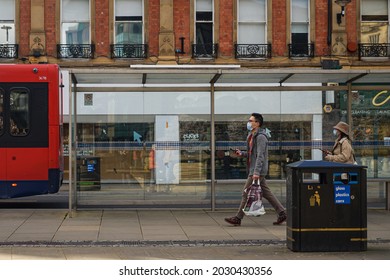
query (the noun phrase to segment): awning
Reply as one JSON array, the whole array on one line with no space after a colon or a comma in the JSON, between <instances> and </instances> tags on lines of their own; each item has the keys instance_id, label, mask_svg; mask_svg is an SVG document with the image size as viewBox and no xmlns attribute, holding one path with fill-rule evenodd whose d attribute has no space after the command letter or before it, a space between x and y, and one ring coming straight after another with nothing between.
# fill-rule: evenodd
<instances>
[{"instance_id":1,"label":"awning","mask_svg":"<svg viewBox=\"0 0 390 280\"><path fill-rule=\"evenodd\" d=\"M88 68L68 69L74 82L78 87L77 91L92 91L99 92L136 90L147 91L173 90L178 87L201 90L209 90L210 84L214 85L216 90L275 90L285 91L297 86L302 90L338 90L347 89L348 84L354 89L364 89L368 87L378 86L382 89L390 88L390 70L373 69L347 69L331 70L307 68L291 68L253 69L241 68L235 65L193 67L189 66L164 66L133 65L133 68Z\"/></svg>"}]
</instances>

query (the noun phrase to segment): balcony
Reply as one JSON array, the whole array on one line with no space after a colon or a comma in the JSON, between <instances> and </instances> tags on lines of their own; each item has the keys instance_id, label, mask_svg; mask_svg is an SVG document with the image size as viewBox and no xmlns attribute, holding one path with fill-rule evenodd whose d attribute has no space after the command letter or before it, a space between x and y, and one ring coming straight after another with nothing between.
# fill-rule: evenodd
<instances>
[{"instance_id":1,"label":"balcony","mask_svg":"<svg viewBox=\"0 0 390 280\"><path fill-rule=\"evenodd\" d=\"M0 58L18 59L18 45L16 44L0 44Z\"/></svg>"},{"instance_id":2,"label":"balcony","mask_svg":"<svg viewBox=\"0 0 390 280\"><path fill-rule=\"evenodd\" d=\"M89 59L94 57L93 56L95 51L95 45L93 44L57 44L57 58L85 58Z\"/></svg>"},{"instance_id":3,"label":"balcony","mask_svg":"<svg viewBox=\"0 0 390 280\"><path fill-rule=\"evenodd\" d=\"M213 44L209 43L211 44L193 44L192 47L192 57L195 58L215 58L217 57L218 49L218 44Z\"/></svg>"},{"instance_id":4,"label":"balcony","mask_svg":"<svg viewBox=\"0 0 390 280\"><path fill-rule=\"evenodd\" d=\"M292 44L288 44L289 58L313 58L314 56L314 43L296 43Z\"/></svg>"},{"instance_id":5,"label":"balcony","mask_svg":"<svg viewBox=\"0 0 390 280\"><path fill-rule=\"evenodd\" d=\"M235 57L236 59L243 58L251 59L264 58L271 58L271 50L272 52L271 44L235 44Z\"/></svg>"},{"instance_id":6,"label":"balcony","mask_svg":"<svg viewBox=\"0 0 390 280\"><path fill-rule=\"evenodd\" d=\"M146 44L113 44L109 47L111 47L111 58L126 58L139 59L143 59L147 58L148 49L148 45Z\"/></svg>"},{"instance_id":7,"label":"balcony","mask_svg":"<svg viewBox=\"0 0 390 280\"><path fill-rule=\"evenodd\" d=\"M384 43L377 43L379 44L373 43L369 43L367 44L358 44L358 51L359 61L363 58L386 58L386 59L390 58L390 44Z\"/></svg>"}]
</instances>

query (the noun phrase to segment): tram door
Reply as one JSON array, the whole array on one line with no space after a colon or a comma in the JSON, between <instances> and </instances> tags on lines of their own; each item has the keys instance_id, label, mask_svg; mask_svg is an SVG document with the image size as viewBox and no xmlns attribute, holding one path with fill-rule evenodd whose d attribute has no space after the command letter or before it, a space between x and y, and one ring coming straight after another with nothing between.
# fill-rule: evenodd
<instances>
[{"instance_id":1,"label":"tram door","mask_svg":"<svg viewBox=\"0 0 390 280\"><path fill-rule=\"evenodd\" d=\"M4 183L2 182L5 180L6 174L6 150L4 149L0 146L0 196L2 196L4 192L5 194L6 192L6 188ZM0 144L2 138L4 134L4 113L5 115L4 108L4 98L5 94L4 89L3 89L0 84Z\"/></svg>"},{"instance_id":2,"label":"tram door","mask_svg":"<svg viewBox=\"0 0 390 280\"><path fill-rule=\"evenodd\" d=\"M42 188L42 194L46 187L41 182L48 180L49 145L48 132L48 85L45 83L16 83L3 85L4 95L4 101L3 132L1 142L1 164L5 167L2 176L6 181L7 196L11 197L18 196L23 193L24 195L35 194Z\"/></svg>"}]
</instances>

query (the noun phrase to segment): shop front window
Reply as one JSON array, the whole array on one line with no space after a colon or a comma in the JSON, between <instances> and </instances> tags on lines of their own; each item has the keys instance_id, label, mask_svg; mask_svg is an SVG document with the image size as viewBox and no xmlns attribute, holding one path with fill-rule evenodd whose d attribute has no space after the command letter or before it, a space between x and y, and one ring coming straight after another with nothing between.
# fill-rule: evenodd
<instances>
[{"instance_id":1,"label":"shop front window","mask_svg":"<svg viewBox=\"0 0 390 280\"><path fill-rule=\"evenodd\" d=\"M361 165L367 166L367 174L369 178L377 178L390 177L390 101L390 93L386 90L374 90L370 91L359 91L353 92L352 99L352 110L354 149L356 150L357 160ZM342 93L341 97L344 102L345 94Z\"/></svg>"}]
</instances>

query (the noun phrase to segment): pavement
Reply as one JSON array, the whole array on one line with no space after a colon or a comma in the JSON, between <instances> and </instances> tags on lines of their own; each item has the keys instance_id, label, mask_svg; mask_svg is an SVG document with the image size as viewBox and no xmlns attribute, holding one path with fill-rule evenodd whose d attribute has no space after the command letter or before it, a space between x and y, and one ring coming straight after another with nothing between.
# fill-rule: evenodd
<instances>
[{"instance_id":1,"label":"pavement","mask_svg":"<svg viewBox=\"0 0 390 280\"><path fill-rule=\"evenodd\" d=\"M195 210L78 210L70 218L66 209L0 209L0 260L155 260L159 259L172 260L234 260L257 259L280 260L314 260L318 259L337 260L361 260L370 259L390 260L390 210L369 209L367 213L368 225L368 250L359 252L293 252L288 249L286 243L286 223L276 226L272 224L276 219L275 211L268 209L266 215L259 217L245 217L240 227L234 227L224 222L224 218L234 215L234 210L219 210L215 211Z\"/></svg>"}]
</instances>

